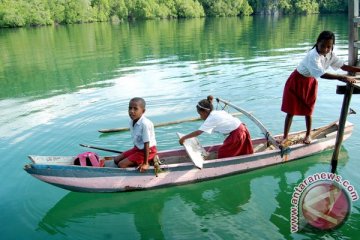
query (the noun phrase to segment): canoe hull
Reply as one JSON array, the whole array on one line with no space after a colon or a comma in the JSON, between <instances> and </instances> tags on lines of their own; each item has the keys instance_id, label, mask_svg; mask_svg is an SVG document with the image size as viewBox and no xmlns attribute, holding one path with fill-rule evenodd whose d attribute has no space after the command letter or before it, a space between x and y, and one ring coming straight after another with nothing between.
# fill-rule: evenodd
<instances>
[{"instance_id":1,"label":"canoe hull","mask_svg":"<svg viewBox=\"0 0 360 240\"><path fill-rule=\"evenodd\" d=\"M71 165L57 165L55 159L46 164L33 163L25 165L24 169L34 177L45 182L71 191L90 192L116 192L141 190L192 183L217 178L249 171L268 166L285 163L308 156L316 154L334 147L336 138L336 131L323 138L315 140L310 145L298 144L289 147L285 154L281 154L280 149L268 150L252 154L229 158L210 160L205 161L202 169L197 168L190 162L160 165L163 171L156 177L152 166L146 173L140 173L135 168L127 169L122 169L110 167L101 168L89 167L83 167ZM182 148L177 150L164 151L159 153L160 158L165 158L172 155L182 156L187 154ZM353 125L349 124L345 127L344 140L351 136ZM265 141L263 139L258 139L253 142Z\"/></svg>"}]
</instances>

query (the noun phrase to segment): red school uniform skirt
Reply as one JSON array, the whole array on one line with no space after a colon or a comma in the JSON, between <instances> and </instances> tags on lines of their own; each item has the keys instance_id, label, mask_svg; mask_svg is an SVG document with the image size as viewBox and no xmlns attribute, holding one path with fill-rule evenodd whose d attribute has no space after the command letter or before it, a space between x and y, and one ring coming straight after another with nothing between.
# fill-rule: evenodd
<instances>
[{"instance_id":1,"label":"red school uniform skirt","mask_svg":"<svg viewBox=\"0 0 360 240\"><path fill-rule=\"evenodd\" d=\"M128 158L128 160L138 165L144 163L144 157L145 159L144 150L142 149L138 149L135 145L133 148L122 153L125 158ZM157 153L157 150L156 146L153 146L149 148L149 156L148 160L149 162L152 161Z\"/></svg>"},{"instance_id":2,"label":"red school uniform skirt","mask_svg":"<svg viewBox=\"0 0 360 240\"><path fill-rule=\"evenodd\" d=\"M282 105L281 110L286 113L293 115L310 116L313 112L316 100L317 94L318 84L317 80L313 77L306 77L302 75L295 69L289 77L285 85L283 94Z\"/></svg>"},{"instance_id":3,"label":"red school uniform skirt","mask_svg":"<svg viewBox=\"0 0 360 240\"><path fill-rule=\"evenodd\" d=\"M232 131L229 135L224 141L223 145L219 147L218 152L218 158L222 158L231 157L247 154L252 154L253 152L253 147L250 135L248 131L248 130L244 124L241 124L238 128Z\"/></svg>"}]
</instances>

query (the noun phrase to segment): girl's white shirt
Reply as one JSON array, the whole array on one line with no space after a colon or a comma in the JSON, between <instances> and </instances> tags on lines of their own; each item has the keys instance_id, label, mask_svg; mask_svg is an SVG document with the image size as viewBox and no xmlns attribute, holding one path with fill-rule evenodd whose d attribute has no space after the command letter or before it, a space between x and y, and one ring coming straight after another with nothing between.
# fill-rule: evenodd
<instances>
[{"instance_id":1,"label":"girl's white shirt","mask_svg":"<svg viewBox=\"0 0 360 240\"><path fill-rule=\"evenodd\" d=\"M206 132L210 134L213 132L218 132L224 134L228 134L239 127L241 123L239 119L234 117L230 114L222 110L220 111L214 110L212 111L211 111L209 115L204 122L200 127L199 130Z\"/></svg>"},{"instance_id":2,"label":"girl's white shirt","mask_svg":"<svg viewBox=\"0 0 360 240\"><path fill-rule=\"evenodd\" d=\"M331 67L335 70L337 70L343 66L344 65L344 61L337 57L335 53L333 52L328 53L326 56L322 55L321 55L317 52L316 48L314 48L309 51L308 52L305 57L300 63L297 68L297 71L301 74L306 77L311 77L318 78L324 74L329 67Z\"/></svg>"}]
</instances>

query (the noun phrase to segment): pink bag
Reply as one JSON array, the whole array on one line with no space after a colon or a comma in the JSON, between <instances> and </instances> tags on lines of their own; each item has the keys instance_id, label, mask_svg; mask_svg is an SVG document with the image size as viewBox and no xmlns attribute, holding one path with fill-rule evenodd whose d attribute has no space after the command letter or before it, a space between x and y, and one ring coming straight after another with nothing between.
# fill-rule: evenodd
<instances>
[{"instance_id":1,"label":"pink bag","mask_svg":"<svg viewBox=\"0 0 360 240\"><path fill-rule=\"evenodd\" d=\"M103 167L104 165L104 161L101 161L97 153L93 152L83 152L85 153L78 154L74 161L74 165L87 166L99 167Z\"/></svg>"}]
</instances>

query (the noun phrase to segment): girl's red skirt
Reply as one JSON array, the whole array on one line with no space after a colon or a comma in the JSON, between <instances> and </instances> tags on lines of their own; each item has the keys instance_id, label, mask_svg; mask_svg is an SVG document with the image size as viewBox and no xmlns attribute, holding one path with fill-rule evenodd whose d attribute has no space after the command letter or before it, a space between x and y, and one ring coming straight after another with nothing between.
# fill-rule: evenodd
<instances>
[{"instance_id":1,"label":"girl's red skirt","mask_svg":"<svg viewBox=\"0 0 360 240\"><path fill-rule=\"evenodd\" d=\"M248 130L244 124L241 124L238 128L231 132L227 138L225 139L223 144L218 150L218 158L232 157L247 154L252 154L253 152L253 147L250 135L248 131Z\"/></svg>"},{"instance_id":2,"label":"girl's red skirt","mask_svg":"<svg viewBox=\"0 0 360 240\"><path fill-rule=\"evenodd\" d=\"M289 77L285 85L283 94L282 105L281 110L286 113L293 115L311 116L313 112L316 100L317 94L318 84L316 79L312 77L306 77L302 75L296 70L289 76Z\"/></svg>"}]
</instances>

